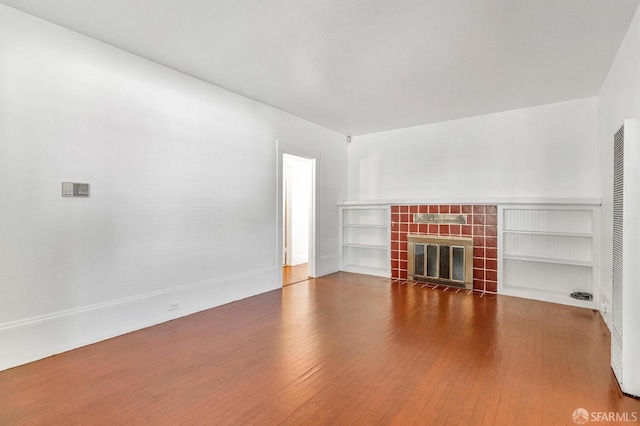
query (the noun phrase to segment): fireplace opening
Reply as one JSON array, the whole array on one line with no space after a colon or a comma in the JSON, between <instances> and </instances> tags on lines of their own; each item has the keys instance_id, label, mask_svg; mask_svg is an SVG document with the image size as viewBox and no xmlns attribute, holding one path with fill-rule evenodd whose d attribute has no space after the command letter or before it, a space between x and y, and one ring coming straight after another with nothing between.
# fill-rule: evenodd
<instances>
[{"instance_id":1,"label":"fireplace opening","mask_svg":"<svg viewBox=\"0 0 640 426\"><path fill-rule=\"evenodd\" d=\"M425 235L409 234L407 238L408 246L408 279L414 281L431 281L436 283L472 289L473 285L473 242L472 238L452 237L444 237Z\"/></svg>"}]
</instances>

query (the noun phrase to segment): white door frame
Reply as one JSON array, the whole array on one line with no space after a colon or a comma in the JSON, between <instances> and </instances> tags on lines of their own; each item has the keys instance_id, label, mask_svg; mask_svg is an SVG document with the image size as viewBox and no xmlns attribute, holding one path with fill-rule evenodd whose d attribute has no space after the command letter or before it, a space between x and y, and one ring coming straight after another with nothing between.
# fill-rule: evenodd
<instances>
[{"instance_id":1,"label":"white door frame","mask_svg":"<svg viewBox=\"0 0 640 426\"><path fill-rule=\"evenodd\" d=\"M278 282L282 283L283 238L283 224L284 220L283 203L284 199L283 188L283 172L284 154L289 154L310 159L312 160L312 179L311 198L310 221L309 250L309 262L308 273L310 277L316 277L317 249L317 212L318 208L317 197L317 191L318 173L321 156L320 152L304 146L280 140L276 140L277 158L277 201L276 228L277 232L276 239L276 261Z\"/></svg>"},{"instance_id":2,"label":"white door frame","mask_svg":"<svg viewBox=\"0 0 640 426\"><path fill-rule=\"evenodd\" d=\"M288 199L288 203L282 204L284 205L283 216L283 249L284 247L283 265L290 266L292 262L291 249L292 240L291 211L292 211L291 204L291 168L289 167L283 169L283 200L285 203ZM290 220L286 220L287 216Z\"/></svg>"}]
</instances>

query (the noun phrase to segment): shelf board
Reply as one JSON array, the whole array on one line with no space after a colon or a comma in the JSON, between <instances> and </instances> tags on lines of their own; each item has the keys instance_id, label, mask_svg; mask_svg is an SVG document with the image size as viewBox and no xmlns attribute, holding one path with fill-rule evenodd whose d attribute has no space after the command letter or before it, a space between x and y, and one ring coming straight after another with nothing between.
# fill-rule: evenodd
<instances>
[{"instance_id":1,"label":"shelf board","mask_svg":"<svg viewBox=\"0 0 640 426\"><path fill-rule=\"evenodd\" d=\"M388 245L384 245L366 244L357 244L345 243L344 242L343 247L361 248L374 249L379 249L386 250L390 247Z\"/></svg>"},{"instance_id":2,"label":"shelf board","mask_svg":"<svg viewBox=\"0 0 640 426\"><path fill-rule=\"evenodd\" d=\"M390 277L390 272L388 268L382 267L374 267L366 266L355 264L343 264L341 270L348 272L360 273L365 274L386 277Z\"/></svg>"},{"instance_id":3,"label":"shelf board","mask_svg":"<svg viewBox=\"0 0 640 426\"><path fill-rule=\"evenodd\" d=\"M363 228L387 228L390 226L386 224L349 224L345 223L344 225L343 223L343 227Z\"/></svg>"},{"instance_id":4,"label":"shelf board","mask_svg":"<svg viewBox=\"0 0 640 426\"><path fill-rule=\"evenodd\" d=\"M384 272L388 269L384 267L376 267L366 266L355 264L346 264L342 266L346 268L357 268L373 270L381 272Z\"/></svg>"},{"instance_id":5,"label":"shelf board","mask_svg":"<svg viewBox=\"0 0 640 426\"><path fill-rule=\"evenodd\" d=\"M561 236L574 237L589 238L593 238L593 234L585 233L574 233L558 232L536 231L514 230L503 230L503 234L521 234L538 235Z\"/></svg>"},{"instance_id":6,"label":"shelf board","mask_svg":"<svg viewBox=\"0 0 640 426\"><path fill-rule=\"evenodd\" d=\"M527 287L515 285L504 284L498 291L499 294L518 297L556 303L573 306L593 309L595 305L595 300L587 301L571 298L569 294L550 290L535 289Z\"/></svg>"},{"instance_id":7,"label":"shelf board","mask_svg":"<svg viewBox=\"0 0 640 426\"><path fill-rule=\"evenodd\" d=\"M602 198L530 198L520 197L502 198L498 197L492 198L474 198L470 197L468 198L408 199L364 200L347 200L338 203L338 206L350 207L369 206L392 205L430 205L439 204L494 205L560 205L579 206L583 205L592 206L598 206L602 204Z\"/></svg>"},{"instance_id":8,"label":"shelf board","mask_svg":"<svg viewBox=\"0 0 640 426\"><path fill-rule=\"evenodd\" d=\"M575 266L592 267L594 262L590 261L584 261L564 259L552 258L547 258L531 256L508 255L504 255L503 258L505 260L512 260L533 262L546 263L566 265Z\"/></svg>"}]
</instances>

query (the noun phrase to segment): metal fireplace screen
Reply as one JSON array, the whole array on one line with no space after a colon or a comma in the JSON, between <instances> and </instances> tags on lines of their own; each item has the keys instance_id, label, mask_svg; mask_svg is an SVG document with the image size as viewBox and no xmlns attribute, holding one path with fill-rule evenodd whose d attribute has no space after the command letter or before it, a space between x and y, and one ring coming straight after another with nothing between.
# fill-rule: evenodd
<instances>
[{"instance_id":1,"label":"metal fireplace screen","mask_svg":"<svg viewBox=\"0 0 640 426\"><path fill-rule=\"evenodd\" d=\"M449 237L441 237L424 235L408 234L408 279L416 281L431 281L441 284L450 285L472 289L473 247L473 240L469 238Z\"/></svg>"}]
</instances>

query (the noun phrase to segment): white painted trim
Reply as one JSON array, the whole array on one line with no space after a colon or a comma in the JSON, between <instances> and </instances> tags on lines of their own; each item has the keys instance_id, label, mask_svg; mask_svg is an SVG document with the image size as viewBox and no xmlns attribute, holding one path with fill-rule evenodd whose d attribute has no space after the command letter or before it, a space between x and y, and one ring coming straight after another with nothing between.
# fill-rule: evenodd
<instances>
[{"instance_id":1,"label":"white painted trim","mask_svg":"<svg viewBox=\"0 0 640 426\"><path fill-rule=\"evenodd\" d=\"M364 204L360 205L348 206L340 205L340 218L339 223L340 229L339 248L339 270L341 271L390 278L392 273L391 268L391 207L384 205L367 205ZM344 254L345 247L355 247L344 243L344 232L345 226L344 219L345 211L364 210L368 209L384 211L385 220L383 226L387 234L385 243L376 248L385 251L386 256L385 264L378 267L370 267L345 263Z\"/></svg>"},{"instance_id":2,"label":"white painted trim","mask_svg":"<svg viewBox=\"0 0 640 426\"><path fill-rule=\"evenodd\" d=\"M280 288L280 281L274 286L276 273L280 268L267 267L252 271L178 286L163 290L82 307L0 324L0 371L127 333L258 294ZM168 303L179 302L180 306L178 310L168 311Z\"/></svg>"},{"instance_id":3,"label":"white painted trim","mask_svg":"<svg viewBox=\"0 0 640 426\"><path fill-rule=\"evenodd\" d=\"M573 299L565 295L561 295L550 292L528 289L517 289L511 288L507 290L499 288L498 294L500 295L524 298L534 300L555 303L571 306L580 307L590 309L596 309L595 301L584 301Z\"/></svg>"},{"instance_id":4,"label":"white painted trim","mask_svg":"<svg viewBox=\"0 0 640 426\"><path fill-rule=\"evenodd\" d=\"M593 223L592 236L592 263L593 273L592 280L594 309L600 310L601 315L604 319L605 314L601 310L603 302L601 291L598 290L602 288L601 276L602 260L602 210L601 206L592 206ZM610 313L610 305L607 308Z\"/></svg>"},{"instance_id":5,"label":"white painted trim","mask_svg":"<svg viewBox=\"0 0 640 426\"><path fill-rule=\"evenodd\" d=\"M292 260L292 226L291 213L292 209L291 204L291 195L292 191L291 184L291 168L283 166L283 185L287 185L283 189L283 204L285 200L289 200L289 204L283 207L283 231L286 235L286 242L284 237L283 240L283 248L284 254L283 258L285 266L291 266L294 264ZM287 222L285 216L290 218Z\"/></svg>"},{"instance_id":6,"label":"white painted trim","mask_svg":"<svg viewBox=\"0 0 640 426\"><path fill-rule=\"evenodd\" d=\"M480 199L466 198L451 198L451 199L391 200L354 200L338 203L339 206L381 205L425 205L448 204L483 205L521 205L525 204L540 205L602 205L602 198L484 198Z\"/></svg>"},{"instance_id":7,"label":"white painted trim","mask_svg":"<svg viewBox=\"0 0 640 426\"><path fill-rule=\"evenodd\" d=\"M276 177L277 191L276 214L276 256L277 282L282 285L283 237L283 163L284 161L283 156L285 153L314 160L312 163L312 191L311 195L312 203L310 223L311 233L309 240L309 277L317 277L317 256L318 250L317 225L317 221L319 205L318 195L320 162L321 160L321 152L315 150L302 145L297 144L278 139L276 142L276 154L277 158Z\"/></svg>"},{"instance_id":8,"label":"white painted trim","mask_svg":"<svg viewBox=\"0 0 640 426\"><path fill-rule=\"evenodd\" d=\"M599 227L599 206L595 205L579 204L564 205L554 204L531 204L513 205L498 205L498 294L562 304L566 305L593 309L597 309L599 305L600 295L598 291L599 285L597 281L599 275L598 246L600 240ZM564 294L541 290L519 287L505 287L504 276L504 234L504 211L511 208L537 210L580 210L592 212L592 230L590 236L592 240L592 262L589 266L592 274L591 278L593 301L576 300ZM561 260L557 263L566 264L571 264L571 262L562 262Z\"/></svg>"},{"instance_id":9,"label":"white painted trim","mask_svg":"<svg viewBox=\"0 0 640 426\"><path fill-rule=\"evenodd\" d=\"M622 354L622 361L620 386L625 393L640 397L640 333L638 333L638 324L640 324L640 310L638 306L640 299L640 283L637 279L640 275L640 241L637 237L640 232L640 227L634 219L640 210L640 198L639 194L640 170L637 163L640 156L640 119L626 119L624 123L624 165L623 238L623 262L621 300L622 330L615 330L620 334ZM616 324L612 323L612 329L617 329Z\"/></svg>"},{"instance_id":10,"label":"white painted trim","mask_svg":"<svg viewBox=\"0 0 640 426\"><path fill-rule=\"evenodd\" d=\"M317 263L316 268L316 273L318 277L328 275L336 272L340 270L340 255L336 253L336 254L320 256Z\"/></svg>"},{"instance_id":11,"label":"white painted trim","mask_svg":"<svg viewBox=\"0 0 640 426\"><path fill-rule=\"evenodd\" d=\"M613 331L611 320L612 300L612 295L601 289L600 298L600 305L597 307L605 323L611 332Z\"/></svg>"}]
</instances>

